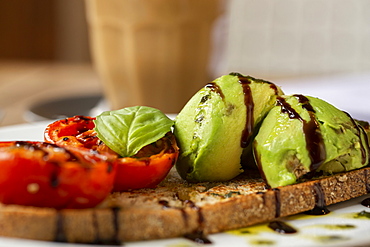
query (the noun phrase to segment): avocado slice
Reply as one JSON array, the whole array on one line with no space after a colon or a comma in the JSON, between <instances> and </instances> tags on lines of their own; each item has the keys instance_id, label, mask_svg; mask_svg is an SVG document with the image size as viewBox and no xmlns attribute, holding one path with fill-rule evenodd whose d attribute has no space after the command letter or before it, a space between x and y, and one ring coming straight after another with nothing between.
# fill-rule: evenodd
<instances>
[{"instance_id":1,"label":"avocado slice","mask_svg":"<svg viewBox=\"0 0 370 247\"><path fill-rule=\"evenodd\" d=\"M255 134L255 128L259 124L275 103L277 95L281 95L282 91L279 87L272 83L236 73L232 73L216 79L197 92L188 102L180 112L175 120L174 132L180 149L180 154L176 166L178 172L182 178L191 182L210 181L227 181L239 175L243 170L241 163L241 157L244 149L248 149Z\"/></svg>"},{"instance_id":2,"label":"avocado slice","mask_svg":"<svg viewBox=\"0 0 370 247\"><path fill-rule=\"evenodd\" d=\"M253 152L259 169L269 186L276 187L296 183L298 180L322 174L326 175L360 168L368 164L369 154L369 148L367 136L363 128L348 114L338 109L329 103L314 97L300 95L278 96L276 107L272 108L261 125L260 129L253 142Z\"/></svg>"}]
</instances>

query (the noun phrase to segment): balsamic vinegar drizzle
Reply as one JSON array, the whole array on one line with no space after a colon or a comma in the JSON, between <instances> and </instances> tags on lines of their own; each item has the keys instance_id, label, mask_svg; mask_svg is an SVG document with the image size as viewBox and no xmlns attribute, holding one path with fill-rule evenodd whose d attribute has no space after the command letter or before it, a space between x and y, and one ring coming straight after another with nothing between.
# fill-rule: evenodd
<instances>
[{"instance_id":1,"label":"balsamic vinegar drizzle","mask_svg":"<svg viewBox=\"0 0 370 247\"><path fill-rule=\"evenodd\" d=\"M97 216L95 211L93 211L92 215L93 219L93 223L94 229L98 229L98 225ZM100 239L99 231L96 231L95 238L94 242L92 243L97 244L101 244L102 242L101 237Z\"/></svg>"},{"instance_id":2,"label":"balsamic vinegar drizzle","mask_svg":"<svg viewBox=\"0 0 370 247\"><path fill-rule=\"evenodd\" d=\"M114 236L112 240L111 239L111 244L113 244L120 245L122 241L120 241L119 236L119 214L120 208L118 207L114 207L112 208L111 208L113 216L114 235Z\"/></svg>"},{"instance_id":3,"label":"balsamic vinegar drizzle","mask_svg":"<svg viewBox=\"0 0 370 247\"><path fill-rule=\"evenodd\" d=\"M361 201L361 205L365 206L366 207L370 208L370 198L367 198Z\"/></svg>"},{"instance_id":4,"label":"balsamic vinegar drizzle","mask_svg":"<svg viewBox=\"0 0 370 247\"><path fill-rule=\"evenodd\" d=\"M183 202L191 208L197 211L198 215L198 229L192 233L188 234L185 234L184 237L197 243L202 244L211 244L212 242L205 236L203 232L204 224L204 217L202 213L201 208L195 205L195 203L189 200L185 200L187 201Z\"/></svg>"},{"instance_id":5,"label":"balsamic vinegar drizzle","mask_svg":"<svg viewBox=\"0 0 370 247\"><path fill-rule=\"evenodd\" d=\"M313 187L315 195L315 207L311 210L305 212L306 214L311 215L325 215L331 212L330 211L327 207L325 199L325 195L320 183L318 182L319 183L315 183ZM298 231L292 227L281 221L271 221L268 225L268 227L279 233L288 234L295 233ZM279 218L281 213L281 197L280 190L277 188L273 188L272 191L274 191L275 201L275 218ZM369 206L367 207L370 207L370 199L369 197L367 202Z\"/></svg>"},{"instance_id":6,"label":"balsamic vinegar drizzle","mask_svg":"<svg viewBox=\"0 0 370 247\"><path fill-rule=\"evenodd\" d=\"M55 242L67 242L67 241L64 230L64 224L63 215L58 211L57 215L56 226Z\"/></svg>"},{"instance_id":7,"label":"balsamic vinegar drizzle","mask_svg":"<svg viewBox=\"0 0 370 247\"><path fill-rule=\"evenodd\" d=\"M45 156L46 154L47 156L47 152L35 144L30 142L24 141L15 141L15 146L18 147L34 150L38 150L43 152Z\"/></svg>"},{"instance_id":8,"label":"balsamic vinegar drizzle","mask_svg":"<svg viewBox=\"0 0 370 247\"><path fill-rule=\"evenodd\" d=\"M50 185L54 188L58 187L59 183L59 173L60 167L56 165L57 169L58 168L57 170L52 172L50 178Z\"/></svg>"},{"instance_id":9,"label":"balsamic vinegar drizzle","mask_svg":"<svg viewBox=\"0 0 370 247\"><path fill-rule=\"evenodd\" d=\"M326 153L322 135L320 129L319 124L315 117L315 112L312 106L309 102L308 98L302 95L296 95L295 96L302 105L302 107L308 111L310 118L310 122L305 120L298 114L296 110L291 107L289 103L286 102L284 98L278 96L277 104L281 106L282 113L287 113L290 119L296 119L300 120L303 124L303 132L305 136L306 142L306 146L311 160L310 171L315 172L320 166L326 158Z\"/></svg>"},{"instance_id":10,"label":"balsamic vinegar drizzle","mask_svg":"<svg viewBox=\"0 0 370 247\"><path fill-rule=\"evenodd\" d=\"M193 202L189 200L185 200L183 204L187 207L189 207L197 212L198 216L198 229L191 233L185 234L183 237L199 244L211 244L212 242L205 236L203 232L204 226L204 217L202 211L203 210L199 207ZM181 212L185 223L187 226L188 222L188 216L184 208L178 208ZM164 208L171 208L168 201L164 200L161 200L157 202Z\"/></svg>"},{"instance_id":11,"label":"balsamic vinegar drizzle","mask_svg":"<svg viewBox=\"0 0 370 247\"><path fill-rule=\"evenodd\" d=\"M310 210L305 212L306 214L311 215L325 215L331 212L330 211L328 208L327 208L325 200L325 195L322 188L320 183L318 182L319 183L315 183L313 189L314 187L315 197L315 206L314 208Z\"/></svg>"},{"instance_id":12,"label":"balsamic vinegar drizzle","mask_svg":"<svg viewBox=\"0 0 370 247\"><path fill-rule=\"evenodd\" d=\"M368 181L369 177L368 171L367 168L364 172L365 179L366 191L368 193L370 193L370 185ZM364 199L361 203L361 205L365 206L366 207L370 208L370 198L368 198Z\"/></svg>"},{"instance_id":13,"label":"balsamic vinegar drizzle","mask_svg":"<svg viewBox=\"0 0 370 247\"><path fill-rule=\"evenodd\" d=\"M253 98L250 86L248 85L251 83L248 77L245 77L239 76L239 83L242 85L243 89L244 97L244 101L246 108L246 124L244 129L242 133L241 144L241 148L246 148L250 142L254 124L254 115L253 117L254 105Z\"/></svg>"},{"instance_id":14,"label":"balsamic vinegar drizzle","mask_svg":"<svg viewBox=\"0 0 370 247\"><path fill-rule=\"evenodd\" d=\"M233 72L228 75L237 76L239 80L239 82L242 86L244 95L244 103L246 107L246 124L243 130L241 139L240 144L242 148L246 148L249 144L251 140L252 135L254 126L254 104L253 97L250 85L253 81L256 81L269 84L274 91L277 96L279 91L276 85L270 82L259 79L255 79L249 76L244 76L239 73ZM224 100L225 97L220 87L214 82L209 82L205 87L216 93ZM204 103L210 97L206 95L202 98L200 103ZM197 117L196 122L200 121Z\"/></svg>"},{"instance_id":15,"label":"balsamic vinegar drizzle","mask_svg":"<svg viewBox=\"0 0 370 247\"><path fill-rule=\"evenodd\" d=\"M163 208L170 208L169 202L165 200L161 200L157 202L161 205L162 205Z\"/></svg>"},{"instance_id":16,"label":"balsamic vinegar drizzle","mask_svg":"<svg viewBox=\"0 0 370 247\"><path fill-rule=\"evenodd\" d=\"M230 73L230 75L238 76L239 80L239 83L242 85L243 89L244 97L244 101L246 108L247 113L246 116L246 124L244 129L242 133L241 143L240 144L242 148L243 148L247 147L250 141L253 129L254 121L253 116L254 104L251 90L249 84L251 83L250 81L251 77L245 77L238 73ZM223 100L225 97L221 89L216 83L212 82L206 85L205 88L209 88L212 91L217 93Z\"/></svg>"},{"instance_id":17,"label":"balsamic vinegar drizzle","mask_svg":"<svg viewBox=\"0 0 370 247\"><path fill-rule=\"evenodd\" d=\"M212 82L208 83L205 87L205 88L209 88L212 91L218 94L218 96L219 94L222 99L226 98L225 97L221 89L216 83Z\"/></svg>"},{"instance_id":18,"label":"balsamic vinegar drizzle","mask_svg":"<svg viewBox=\"0 0 370 247\"><path fill-rule=\"evenodd\" d=\"M362 157L362 164L365 164L367 162L366 155L366 150L365 146L366 144L366 147L369 147L368 139L367 138L363 138L365 139L365 144L361 141L361 134L365 136L366 136L366 134L363 128L359 126L353 118L346 112L343 112L348 115L347 116L351 119L352 123L356 129L357 131L357 135L360 141Z\"/></svg>"},{"instance_id":19,"label":"balsamic vinegar drizzle","mask_svg":"<svg viewBox=\"0 0 370 247\"><path fill-rule=\"evenodd\" d=\"M274 191L275 199L275 218L279 218L280 217L281 209L281 199L280 190L277 188L273 188L272 190Z\"/></svg>"},{"instance_id":20,"label":"balsamic vinegar drizzle","mask_svg":"<svg viewBox=\"0 0 370 247\"><path fill-rule=\"evenodd\" d=\"M266 83L270 84L270 88L274 90L275 94L276 95L280 94L279 93L278 87L273 83L267 82L269 81L263 81Z\"/></svg>"},{"instance_id":21,"label":"balsamic vinegar drizzle","mask_svg":"<svg viewBox=\"0 0 370 247\"><path fill-rule=\"evenodd\" d=\"M68 154L69 156L70 157L66 160L70 161L77 160L77 157L71 152L67 149L56 145L57 144L48 143L44 142L34 143L26 141L15 141L15 146L19 148L23 148L34 151L39 151L43 152L44 159L47 160L48 158L49 152L47 148L51 148L60 150L64 153Z\"/></svg>"},{"instance_id":22,"label":"balsamic vinegar drizzle","mask_svg":"<svg viewBox=\"0 0 370 247\"><path fill-rule=\"evenodd\" d=\"M251 83L255 80L260 82L269 84L272 89L274 90L276 95L278 95L278 89L276 85L270 82L259 79L255 79L249 76L244 76L238 73L230 73L230 75L238 76L239 82L242 85L243 89L244 97L244 101L246 108L246 124L244 129L242 133L241 144L241 148L245 148L250 144L253 131L254 127L254 104L252 92L250 86Z\"/></svg>"},{"instance_id":23,"label":"balsamic vinegar drizzle","mask_svg":"<svg viewBox=\"0 0 370 247\"><path fill-rule=\"evenodd\" d=\"M195 243L202 244L209 244L213 243L203 234L204 233L200 231L196 231L194 232L189 234L185 234L184 237L185 238L195 242Z\"/></svg>"},{"instance_id":24,"label":"balsamic vinegar drizzle","mask_svg":"<svg viewBox=\"0 0 370 247\"><path fill-rule=\"evenodd\" d=\"M303 128L305 135L307 148L309 152L311 160L311 164L310 171L316 171L321 165L326 157L326 152L323 140L318 121L315 117L315 112L312 106L309 102L308 98L302 95L293 95L298 98L299 102L302 104L302 108L306 109L308 111L310 118L310 122L303 122Z\"/></svg>"},{"instance_id":25,"label":"balsamic vinegar drizzle","mask_svg":"<svg viewBox=\"0 0 370 247\"><path fill-rule=\"evenodd\" d=\"M290 234L297 233L297 230L291 226L286 223L282 221L273 221L269 223L268 226L270 228L276 232L283 234Z\"/></svg>"},{"instance_id":26,"label":"balsamic vinegar drizzle","mask_svg":"<svg viewBox=\"0 0 370 247\"><path fill-rule=\"evenodd\" d=\"M115 225L115 230L114 237L111 239L102 239L99 234L98 227L99 227L98 225L97 216L95 211L94 210L92 215L93 219L93 225L96 233L95 235L95 239L92 243L92 244L101 245L120 245L122 244L120 240L119 242L118 235L118 230ZM113 213L114 217L114 221L118 221L117 220L115 213ZM113 209L116 210L120 210L117 208Z\"/></svg>"},{"instance_id":27,"label":"balsamic vinegar drizzle","mask_svg":"<svg viewBox=\"0 0 370 247\"><path fill-rule=\"evenodd\" d=\"M297 119L303 122L304 121L301 117L296 111L295 109L290 106L290 104L288 104L284 98L280 97L278 97L276 102L281 108L281 112L284 113L288 114L289 118L292 119Z\"/></svg>"},{"instance_id":28,"label":"balsamic vinegar drizzle","mask_svg":"<svg viewBox=\"0 0 370 247\"><path fill-rule=\"evenodd\" d=\"M92 213L93 221L93 226L96 232L95 239L92 244L116 245L121 245L122 243L119 238L119 214L120 208L116 207L112 207L114 208L111 208L113 219L114 232L113 237L112 239L104 240L101 239L98 232L98 225L96 216L95 212ZM56 226L56 230L55 235L54 242L69 242L66 240L68 240L65 234L64 227L64 219L62 214L59 210L57 213Z\"/></svg>"},{"instance_id":29,"label":"balsamic vinegar drizzle","mask_svg":"<svg viewBox=\"0 0 370 247\"><path fill-rule=\"evenodd\" d=\"M59 180L58 176L59 176L60 167L58 162L53 162L49 161L49 152L48 148L51 148L61 150L69 156L68 161L76 160L77 158L73 153L68 150L51 143L42 142L38 143L34 143L25 141L15 141L15 146L19 148L22 148L33 151L38 151L42 152L43 158L44 160L52 163L55 167L55 169L51 172L50 177L50 185L55 188L59 186Z\"/></svg>"}]
</instances>

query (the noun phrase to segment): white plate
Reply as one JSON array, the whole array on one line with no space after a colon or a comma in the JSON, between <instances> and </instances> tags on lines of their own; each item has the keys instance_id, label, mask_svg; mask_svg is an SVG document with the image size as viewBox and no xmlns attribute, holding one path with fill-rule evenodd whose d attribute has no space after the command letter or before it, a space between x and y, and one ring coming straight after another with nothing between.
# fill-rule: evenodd
<instances>
[{"instance_id":1,"label":"white plate","mask_svg":"<svg viewBox=\"0 0 370 247\"><path fill-rule=\"evenodd\" d=\"M359 203L364 199L370 197L369 195L328 207L332 211L328 215L322 216L306 216L302 214L297 217L290 217L284 218L289 224L298 230L298 233L285 235L277 233L267 228L265 224L260 225L238 231L210 235L209 238L213 243L205 246L257 246L261 247L266 246L272 246L276 247L285 246L370 246L370 218L356 219L352 216L363 211L367 211L370 215L370 210ZM43 132L45 128L50 121L42 122L5 127L0 128L0 141L19 140L33 140L38 141L43 139ZM0 238L0 247L5 246L36 246L41 247L45 246L60 247L75 247L91 246L91 245L56 243L38 241L7 238ZM126 247L143 246L183 247L200 246L200 245L188 240L181 238L172 239L129 243L123 243Z\"/></svg>"}]
</instances>

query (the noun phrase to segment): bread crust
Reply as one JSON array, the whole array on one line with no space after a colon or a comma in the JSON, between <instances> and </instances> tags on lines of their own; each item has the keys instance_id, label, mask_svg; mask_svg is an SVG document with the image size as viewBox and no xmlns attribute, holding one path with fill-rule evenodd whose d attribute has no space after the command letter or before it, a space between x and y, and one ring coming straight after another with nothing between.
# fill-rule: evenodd
<instances>
[{"instance_id":1,"label":"bread crust","mask_svg":"<svg viewBox=\"0 0 370 247\"><path fill-rule=\"evenodd\" d=\"M208 183L190 184L180 179L175 172L171 172L167 179L154 189L146 189L120 193L114 193L96 208L79 210L75 209L56 210L49 208L42 208L14 205L0 205L0 236L42 240L84 243L111 243L179 237L196 232L202 232L208 234L244 227L311 210L321 203L328 205L344 201L367 194L369 186L369 168L362 169L320 178L292 185L280 187L276 189L268 189L262 179L250 177L239 177L227 183Z\"/></svg>"}]
</instances>

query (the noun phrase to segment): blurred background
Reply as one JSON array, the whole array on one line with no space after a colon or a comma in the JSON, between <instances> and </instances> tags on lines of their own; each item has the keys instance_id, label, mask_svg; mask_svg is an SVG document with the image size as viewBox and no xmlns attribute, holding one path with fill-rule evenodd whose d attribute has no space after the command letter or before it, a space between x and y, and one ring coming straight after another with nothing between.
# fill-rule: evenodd
<instances>
[{"instance_id":1,"label":"blurred background","mask_svg":"<svg viewBox=\"0 0 370 247\"><path fill-rule=\"evenodd\" d=\"M362 74L370 72L370 0L282 0L278 1L258 0L228 0L225 14L216 23L213 45L214 51L210 65L210 79L234 71L273 81L282 85L294 83L297 78L318 77L342 74ZM98 77L93 67L89 50L88 31L84 2L80 0L0 0L0 125L8 125L23 122L36 117L31 114L23 114L33 105L39 103L41 98L45 101L58 97L76 97L93 95L95 99L102 95ZM94 99L90 104L95 104Z\"/></svg>"},{"instance_id":2,"label":"blurred background","mask_svg":"<svg viewBox=\"0 0 370 247\"><path fill-rule=\"evenodd\" d=\"M366 0L303 0L299 1L291 0L274 1L262 0L229 0L229 14L221 23L224 27L219 35L223 42L227 42L227 53L218 69L223 70L238 70L269 77L280 77L342 72L354 72L370 70L370 2ZM0 0L1 13L0 18L0 59L29 59L74 62L90 62L87 27L84 2L80 0Z\"/></svg>"},{"instance_id":3,"label":"blurred background","mask_svg":"<svg viewBox=\"0 0 370 247\"><path fill-rule=\"evenodd\" d=\"M84 3L82 0L13 0L15 1L0 0L0 8L1 12L0 19L0 59L23 59L76 62L83 62L90 61Z\"/></svg>"}]
</instances>

